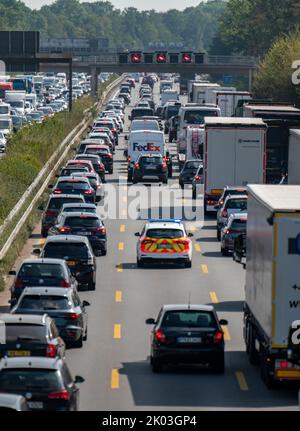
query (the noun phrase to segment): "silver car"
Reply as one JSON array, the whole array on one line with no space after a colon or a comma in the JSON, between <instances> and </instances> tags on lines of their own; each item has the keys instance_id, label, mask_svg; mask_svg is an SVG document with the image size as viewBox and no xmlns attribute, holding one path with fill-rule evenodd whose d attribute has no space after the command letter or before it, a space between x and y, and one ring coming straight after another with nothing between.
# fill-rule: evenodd
<instances>
[{"instance_id":1,"label":"silver car","mask_svg":"<svg viewBox=\"0 0 300 431\"><path fill-rule=\"evenodd\" d=\"M234 244L235 238L242 233L246 232L247 220L247 213L238 213L236 214L231 214L226 225L225 225L221 231L221 252L223 256L227 256L231 252L233 252L234 248Z\"/></svg>"},{"instance_id":2,"label":"silver car","mask_svg":"<svg viewBox=\"0 0 300 431\"><path fill-rule=\"evenodd\" d=\"M221 238L221 231L228 221L230 215L235 213L247 211L247 198L248 198L246 194L241 194L239 195L228 195L225 200L224 204L218 209L217 216L217 237L219 241Z\"/></svg>"}]
</instances>

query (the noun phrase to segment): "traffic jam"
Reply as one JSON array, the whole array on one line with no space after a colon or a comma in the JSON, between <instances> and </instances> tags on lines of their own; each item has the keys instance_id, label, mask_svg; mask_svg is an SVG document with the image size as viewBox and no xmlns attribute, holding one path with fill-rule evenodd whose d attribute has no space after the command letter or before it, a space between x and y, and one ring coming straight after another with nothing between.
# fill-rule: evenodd
<instances>
[{"instance_id":1,"label":"traffic jam","mask_svg":"<svg viewBox=\"0 0 300 431\"><path fill-rule=\"evenodd\" d=\"M220 256L228 258L246 277L243 322L243 336L249 363L260 367L260 378L269 389L287 384L300 385L300 343L294 343L297 327L292 326L299 318L299 290L284 291L286 278L291 285L297 285L297 274L286 269L295 264L300 249L297 231L300 202L296 195L300 188L287 185L287 175L282 169L281 154L268 158L272 148L280 146L270 131L272 112L281 113L281 106L256 104L250 93L206 81L201 75L195 81L187 81L185 90L181 89L180 76L169 74L127 74L113 98L106 101L77 147L75 153L59 170L49 187L49 197L40 207L41 219L38 229L41 241L18 266L10 271L10 312L0 314L0 319L5 328L5 342L0 344L0 409L69 411L80 410L80 388L85 386L85 370L83 366L81 375L74 375L68 361L73 354L85 359L89 328L88 317L94 293L102 289L103 266L110 255L110 224L100 216L100 209L105 203L106 185L113 183L120 157L127 187L167 188L175 183L178 190L189 191L192 205L201 205L205 219L212 227ZM185 303L162 303L157 315L143 317L150 337L148 366L153 374L168 374L170 367L189 367L200 366L219 378L227 372L225 346L228 339L228 320L219 313L214 301L199 304L196 297L186 297ZM136 252L133 265L141 271L153 267L163 274L170 267L181 268L177 276L183 284L193 269L193 253L200 250L197 234L184 219L153 217L138 222L133 221ZM300 111L290 106L290 111L300 116ZM159 103L153 95L158 91ZM280 257L275 265L274 255Z\"/></svg>"}]
</instances>

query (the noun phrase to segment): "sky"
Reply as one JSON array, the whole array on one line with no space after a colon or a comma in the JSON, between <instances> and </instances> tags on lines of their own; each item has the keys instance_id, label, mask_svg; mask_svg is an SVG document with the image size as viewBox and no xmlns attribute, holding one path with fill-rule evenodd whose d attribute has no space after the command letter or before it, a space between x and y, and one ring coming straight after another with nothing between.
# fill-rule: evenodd
<instances>
[{"instance_id":1,"label":"sky","mask_svg":"<svg viewBox=\"0 0 300 431\"><path fill-rule=\"evenodd\" d=\"M182 10L186 8L186 7L195 6L199 4L201 0L109 0L116 8L122 9L125 7L136 7L137 9L144 10L153 9L161 11L165 11L169 9L177 9ZM38 9L42 6L48 4L48 5L54 2L53 0L23 0L27 6L33 8ZM86 0L88 2L92 0Z\"/></svg>"}]
</instances>

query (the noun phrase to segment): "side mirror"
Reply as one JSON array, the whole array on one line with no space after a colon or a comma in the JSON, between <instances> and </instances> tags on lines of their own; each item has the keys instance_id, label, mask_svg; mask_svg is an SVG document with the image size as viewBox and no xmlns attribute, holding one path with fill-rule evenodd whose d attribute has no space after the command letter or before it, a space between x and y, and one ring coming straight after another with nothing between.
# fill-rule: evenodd
<instances>
[{"instance_id":1,"label":"side mirror","mask_svg":"<svg viewBox=\"0 0 300 431\"><path fill-rule=\"evenodd\" d=\"M43 205L39 205L38 208L38 210L43 211L45 210L43 209L45 209Z\"/></svg>"},{"instance_id":2,"label":"side mirror","mask_svg":"<svg viewBox=\"0 0 300 431\"><path fill-rule=\"evenodd\" d=\"M192 233L188 233L188 237L191 237L189 238L194 237L194 234Z\"/></svg>"},{"instance_id":3,"label":"side mirror","mask_svg":"<svg viewBox=\"0 0 300 431\"><path fill-rule=\"evenodd\" d=\"M40 249L34 249L33 252L33 254L38 255L40 255L41 251Z\"/></svg>"},{"instance_id":4,"label":"side mirror","mask_svg":"<svg viewBox=\"0 0 300 431\"><path fill-rule=\"evenodd\" d=\"M15 276L16 275L16 271L15 270L11 270L10 272L9 270L9 275L14 275Z\"/></svg>"},{"instance_id":5,"label":"side mirror","mask_svg":"<svg viewBox=\"0 0 300 431\"><path fill-rule=\"evenodd\" d=\"M55 178L59 178L59 175L57 174L56 173Z\"/></svg>"},{"instance_id":6,"label":"side mirror","mask_svg":"<svg viewBox=\"0 0 300 431\"><path fill-rule=\"evenodd\" d=\"M149 319L146 319L145 323L148 325L155 325L156 323L155 319L151 318L147 318Z\"/></svg>"},{"instance_id":7,"label":"side mirror","mask_svg":"<svg viewBox=\"0 0 300 431\"><path fill-rule=\"evenodd\" d=\"M82 306L85 307L90 306L90 303L88 301L84 300L83 299Z\"/></svg>"},{"instance_id":8,"label":"side mirror","mask_svg":"<svg viewBox=\"0 0 300 431\"><path fill-rule=\"evenodd\" d=\"M140 237L140 233L138 232L137 231L134 235L137 237Z\"/></svg>"},{"instance_id":9,"label":"side mirror","mask_svg":"<svg viewBox=\"0 0 300 431\"><path fill-rule=\"evenodd\" d=\"M82 383L86 380L82 377L80 376L75 376L74 382L75 384Z\"/></svg>"},{"instance_id":10,"label":"side mirror","mask_svg":"<svg viewBox=\"0 0 300 431\"><path fill-rule=\"evenodd\" d=\"M49 185L48 186L49 189L53 189L53 185L51 184Z\"/></svg>"},{"instance_id":11,"label":"side mirror","mask_svg":"<svg viewBox=\"0 0 300 431\"><path fill-rule=\"evenodd\" d=\"M221 319L219 322L221 326L225 326L228 325L228 321L224 319Z\"/></svg>"},{"instance_id":12,"label":"side mirror","mask_svg":"<svg viewBox=\"0 0 300 431\"><path fill-rule=\"evenodd\" d=\"M125 135L124 138L127 142L128 140L128 135Z\"/></svg>"}]
</instances>

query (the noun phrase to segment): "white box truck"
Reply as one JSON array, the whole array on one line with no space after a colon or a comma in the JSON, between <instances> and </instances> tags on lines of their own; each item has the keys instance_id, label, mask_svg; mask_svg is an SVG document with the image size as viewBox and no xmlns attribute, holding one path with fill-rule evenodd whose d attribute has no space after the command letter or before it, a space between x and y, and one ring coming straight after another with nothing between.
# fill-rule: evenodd
<instances>
[{"instance_id":1,"label":"white box truck","mask_svg":"<svg viewBox=\"0 0 300 431\"><path fill-rule=\"evenodd\" d=\"M275 382L296 380L300 382L300 278L299 274L300 252L300 186L278 185L249 185L247 236L246 280L245 289L244 320L244 339L251 364L260 364L261 370L261 377L268 387L272 387Z\"/></svg>"},{"instance_id":2,"label":"white box truck","mask_svg":"<svg viewBox=\"0 0 300 431\"><path fill-rule=\"evenodd\" d=\"M288 154L289 152L288 161L288 184L293 185L300 185L300 168L299 170L300 164L300 129L290 129L289 134L289 149Z\"/></svg>"},{"instance_id":3,"label":"white box truck","mask_svg":"<svg viewBox=\"0 0 300 431\"><path fill-rule=\"evenodd\" d=\"M217 90L214 88L208 88L206 92L206 103L212 103L216 104L216 100L214 94L215 91L226 92L232 92L236 91L236 89L235 87L231 87L219 86Z\"/></svg>"},{"instance_id":4,"label":"white box truck","mask_svg":"<svg viewBox=\"0 0 300 431\"><path fill-rule=\"evenodd\" d=\"M221 91L217 90L213 90L212 95L212 103L216 104L220 107L221 111L221 115L225 117L229 117L233 116L240 100L244 100L249 101L253 98L250 92L221 90Z\"/></svg>"},{"instance_id":5,"label":"white box truck","mask_svg":"<svg viewBox=\"0 0 300 431\"><path fill-rule=\"evenodd\" d=\"M168 101L178 101L179 99L179 93L175 90L165 90L161 93L160 98L160 103L163 107Z\"/></svg>"},{"instance_id":6,"label":"white box truck","mask_svg":"<svg viewBox=\"0 0 300 431\"><path fill-rule=\"evenodd\" d=\"M18 91L15 90L11 91L6 91L5 94L5 102L10 104L11 108L15 109L17 111L18 115L25 115L25 104L26 92L24 91Z\"/></svg>"},{"instance_id":7,"label":"white box truck","mask_svg":"<svg viewBox=\"0 0 300 431\"><path fill-rule=\"evenodd\" d=\"M205 117L204 163L204 213L217 211L216 206L225 186L243 186L249 183L260 184L265 183L266 144L266 135L267 127L263 120L258 118L253 119L218 117L219 118Z\"/></svg>"},{"instance_id":8,"label":"white box truck","mask_svg":"<svg viewBox=\"0 0 300 431\"><path fill-rule=\"evenodd\" d=\"M193 82L193 92L192 101L193 103L202 104L208 103L207 100L207 93L208 89L216 89L220 88L220 85L216 83L205 83L201 82L199 83L195 82L194 84Z\"/></svg>"},{"instance_id":9,"label":"white box truck","mask_svg":"<svg viewBox=\"0 0 300 431\"><path fill-rule=\"evenodd\" d=\"M132 180L133 167L138 157L142 153L159 153L164 157L165 147L165 143L164 134L162 131L144 130L136 130L138 131L133 131L129 134L127 155L128 161L128 181Z\"/></svg>"}]
</instances>

